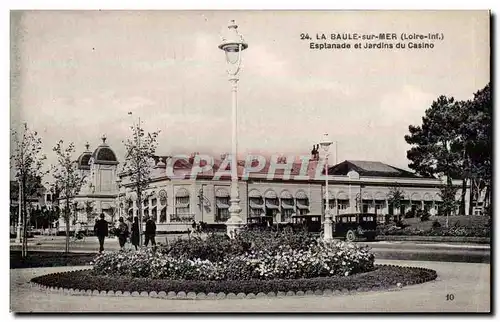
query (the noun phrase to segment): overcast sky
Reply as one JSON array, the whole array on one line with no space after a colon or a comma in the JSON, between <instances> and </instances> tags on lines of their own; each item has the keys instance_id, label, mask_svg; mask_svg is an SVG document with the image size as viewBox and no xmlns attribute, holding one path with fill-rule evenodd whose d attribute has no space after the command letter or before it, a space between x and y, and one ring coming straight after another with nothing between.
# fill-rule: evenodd
<instances>
[{"instance_id":1,"label":"overcast sky","mask_svg":"<svg viewBox=\"0 0 500 322\"><path fill-rule=\"evenodd\" d=\"M12 50L11 123L14 128L22 120L41 134L49 163L54 161L53 147L59 139L73 141L81 153L87 140L93 149L100 143L103 132L120 159L125 155L122 140L130 134L129 125L140 116L147 131L160 130L158 154L188 153L193 151L219 154L230 151L231 133L231 88L226 76L224 54L217 47L229 21L234 18L249 47L244 53L239 92L239 152L285 153L307 154L325 131L338 143L338 162L346 159L380 161L407 169L405 134L409 124L420 124L422 116L433 100L442 94L468 100L489 81L489 13L485 11L467 12L359 12L185 11L44 11L12 14ZM365 33L395 32L442 33L445 40L436 42L433 50L394 50L386 49L310 51L308 41L299 39L302 32L314 37L318 33L331 34L336 32Z\"/></svg>"}]
</instances>

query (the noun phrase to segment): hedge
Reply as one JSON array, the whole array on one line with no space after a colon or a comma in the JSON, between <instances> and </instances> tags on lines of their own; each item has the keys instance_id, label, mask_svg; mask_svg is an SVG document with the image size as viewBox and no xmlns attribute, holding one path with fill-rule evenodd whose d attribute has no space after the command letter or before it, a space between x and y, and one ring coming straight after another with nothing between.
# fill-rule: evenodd
<instances>
[{"instance_id":1,"label":"hedge","mask_svg":"<svg viewBox=\"0 0 500 322\"><path fill-rule=\"evenodd\" d=\"M92 293L99 294L112 291L114 293L135 292L147 294L163 292L203 293L248 294L288 292L301 292L325 290L334 290L345 291L356 290L385 289L393 287L399 283L403 286L422 283L433 280L438 276L434 270L422 268L387 265L377 265L375 270L350 276L340 276L303 279L275 280L238 280L216 281L175 280L97 276L90 270L81 270L45 275L33 278L31 282L47 287L59 289L88 290Z\"/></svg>"}]
</instances>

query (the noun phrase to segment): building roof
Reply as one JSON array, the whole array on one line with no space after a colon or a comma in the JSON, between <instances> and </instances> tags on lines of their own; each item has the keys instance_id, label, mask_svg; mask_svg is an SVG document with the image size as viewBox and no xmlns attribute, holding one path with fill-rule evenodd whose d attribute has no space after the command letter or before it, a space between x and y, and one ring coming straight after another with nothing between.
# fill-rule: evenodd
<instances>
[{"instance_id":1,"label":"building roof","mask_svg":"<svg viewBox=\"0 0 500 322\"><path fill-rule=\"evenodd\" d=\"M328 171L330 175L347 175L347 173L353 170L357 172L362 176L369 176L392 177L398 177L415 178L418 176L413 173L402 169L397 168L381 162L377 161L346 160L336 165L331 167L330 167Z\"/></svg>"},{"instance_id":2,"label":"building roof","mask_svg":"<svg viewBox=\"0 0 500 322\"><path fill-rule=\"evenodd\" d=\"M92 155L92 152L89 151L89 145L87 142L86 147L86 151L85 151L81 154L77 160L78 169L85 170L90 170L90 166L89 162Z\"/></svg>"},{"instance_id":3,"label":"building roof","mask_svg":"<svg viewBox=\"0 0 500 322\"><path fill-rule=\"evenodd\" d=\"M120 163L118 162L115 154L111 148L106 143L106 137L104 136L100 139L102 139L103 143L96 148L91 157L92 158L92 162L96 164L116 164Z\"/></svg>"}]
</instances>

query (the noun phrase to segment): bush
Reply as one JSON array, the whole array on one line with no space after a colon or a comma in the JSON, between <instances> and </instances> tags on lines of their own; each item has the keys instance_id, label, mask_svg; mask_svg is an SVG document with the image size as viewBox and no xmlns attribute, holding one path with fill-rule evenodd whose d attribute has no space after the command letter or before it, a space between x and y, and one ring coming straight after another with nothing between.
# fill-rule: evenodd
<instances>
[{"instance_id":1,"label":"bush","mask_svg":"<svg viewBox=\"0 0 500 322\"><path fill-rule=\"evenodd\" d=\"M441 224L436 220L434 220L432 224L432 228L435 229L441 227Z\"/></svg>"},{"instance_id":2,"label":"bush","mask_svg":"<svg viewBox=\"0 0 500 322\"><path fill-rule=\"evenodd\" d=\"M420 220L423 222L428 221L430 217L430 213L426 212L422 212L421 217L420 215Z\"/></svg>"},{"instance_id":3,"label":"bush","mask_svg":"<svg viewBox=\"0 0 500 322\"><path fill-rule=\"evenodd\" d=\"M144 292L159 291L170 292L203 292L207 294L211 292L216 293L220 292L237 294L241 292L246 294L251 293L285 292L290 291L294 292L312 290L357 290L361 288L388 288L397 284L408 285L421 283L435 279L437 275L435 271L423 268L392 266L380 265L370 272L349 276L321 277L308 279L268 280L237 280L215 281L183 280L175 280L140 278L130 278L107 276L96 276L92 270L75 271L45 275L33 278L32 282L48 286L69 288L83 290L113 291Z\"/></svg>"},{"instance_id":4,"label":"bush","mask_svg":"<svg viewBox=\"0 0 500 322\"><path fill-rule=\"evenodd\" d=\"M295 234L271 232L267 235L259 236L252 232L243 232L232 241L223 236L211 235L205 240L194 238L190 240L178 240L167 246L160 246L155 250L146 248L139 251L126 251L100 254L95 260L94 272L99 275L139 277L146 277L164 279L207 280L292 279L325 276L345 276L373 269L374 256L365 247L339 241L325 242L307 235L293 236Z\"/></svg>"}]
</instances>

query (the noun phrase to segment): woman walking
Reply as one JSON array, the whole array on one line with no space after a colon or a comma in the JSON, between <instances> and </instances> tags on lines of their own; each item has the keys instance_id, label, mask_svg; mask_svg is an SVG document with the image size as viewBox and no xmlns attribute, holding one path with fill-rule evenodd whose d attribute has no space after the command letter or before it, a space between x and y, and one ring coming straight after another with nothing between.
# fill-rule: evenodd
<instances>
[{"instance_id":1,"label":"woman walking","mask_svg":"<svg viewBox=\"0 0 500 322\"><path fill-rule=\"evenodd\" d=\"M138 217L134 217L134 218L131 229L131 241L132 245L136 248L134 249L137 250L139 245L139 228Z\"/></svg>"}]
</instances>

